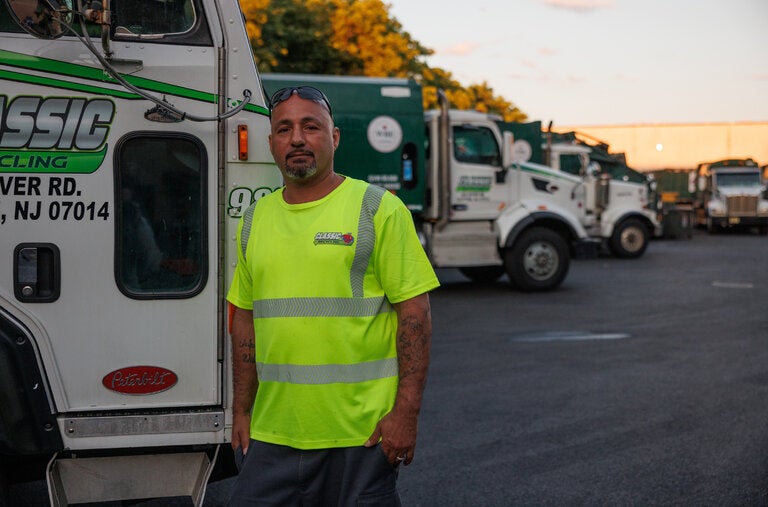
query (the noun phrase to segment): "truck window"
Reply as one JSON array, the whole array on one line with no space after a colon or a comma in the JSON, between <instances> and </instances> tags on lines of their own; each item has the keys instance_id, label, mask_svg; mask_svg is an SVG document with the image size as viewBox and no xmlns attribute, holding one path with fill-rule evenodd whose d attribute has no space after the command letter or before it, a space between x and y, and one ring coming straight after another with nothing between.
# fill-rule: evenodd
<instances>
[{"instance_id":1,"label":"truck window","mask_svg":"<svg viewBox=\"0 0 768 507\"><path fill-rule=\"evenodd\" d=\"M133 40L140 39L146 42L156 42L174 44L212 45L212 40L203 16L199 0L166 0L149 2L132 0L113 0L110 4L112 38L116 40ZM0 31L21 33L25 32L15 22L4 1L0 0ZM94 23L86 22L86 30L91 37L101 37L101 27ZM80 34L81 28L79 21L72 20L71 27ZM30 12L34 13L37 4L29 0ZM21 2L17 16L24 11L24 6ZM69 31L65 30L64 35L73 35Z\"/></svg>"},{"instance_id":2,"label":"truck window","mask_svg":"<svg viewBox=\"0 0 768 507\"><path fill-rule=\"evenodd\" d=\"M726 187L749 187L758 188L761 186L760 173L756 170L749 172L716 172L715 175L717 186L721 188Z\"/></svg>"},{"instance_id":3,"label":"truck window","mask_svg":"<svg viewBox=\"0 0 768 507\"><path fill-rule=\"evenodd\" d=\"M192 0L165 0L161 2L119 1L113 2L115 33L116 38L128 35L153 36L160 35L181 34L189 31L195 26L196 13Z\"/></svg>"},{"instance_id":4,"label":"truck window","mask_svg":"<svg viewBox=\"0 0 768 507\"><path fill-rule=\"evenodd\" d=\"M581 171L581 160L580 155L576 154L565 154L560 156L560 170L567 173L575 175L580 175Z\"/></svg>"},{"instance_id":5,"label":"truck window","mask_svg":"<svg viewBox=\"0 0 768 507\"><path fill-rule=\"evenodd\" d=\"M25 33L14 20L11 14L8 10L5 2L0 0L0 31L4 32Z\"/></svg>"},{"instance_id":6,"label":"truck window","mask_svg":"<svg viewBox=\"0 0 768 507\"><path fill-rule=\"evenodd\" d=\"M187 135L160 135L156 133L138 133L123 139L116 146L115 183L116 218L115 245L115 274L118 287L126 296L137 299L159 299L192 297L204 287L207 270L206 237L206 211L205 186L207 170L205 149L201 142Z\"/></svg>"},{"instance_id":7,"label":"truck window","mask_svg":"<svg viewBox=\"0 0 768 507\"><path fill-rule=\"evenodd\" d=\"M490 129L482 127L466 126L455 126L453 129L453 136L454 158L459 162L497 166L501 166L501 158L498 144L494 135Z\"/></svg>"}]
</instances>

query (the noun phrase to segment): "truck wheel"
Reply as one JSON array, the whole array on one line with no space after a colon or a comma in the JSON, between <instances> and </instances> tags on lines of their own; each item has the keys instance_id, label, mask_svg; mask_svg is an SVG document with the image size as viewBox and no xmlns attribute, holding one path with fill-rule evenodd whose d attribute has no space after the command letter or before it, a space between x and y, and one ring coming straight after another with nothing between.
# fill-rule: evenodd
<instances>
[{"instance_id":1,"label":"truck wheel","mask_svg":"<svg viewBox=\"0 0 768 507\"><path fill-rule=\"evenodd\" d=\"M504 267L500 265L496 265L492 266L476 266L459 268L459 271L465 276L474 282L479 283L492 283L499 279L504 273Z\"/></svg>"},{"instance_id":2,"label":"truck wheel","mask_svg":"<svg viewBox=\"0 0 768 507\"><path fill-rule=\"evenodd\" d=\"M525 291L542 291L554 289L562 283L568 271L570 259L567 243L563 237L550 229L538 227L534 227L523 232L512 247L504 252L504 267L511 283L519 289Z\"/></svg>"},{"instance_id":3,"label":"truck wheel","mask_svg":"<svg viewBox=\"0 0 768 507\"><path fill-rule=\"evenodd\" d=\"M630 218L620 223L615 229L608 243L610 250L616 257L623 258L637 258L643 255L648 245L649 239L649 234L647 229L641 221L633 218Z\"/></svg>"}]
</instances>

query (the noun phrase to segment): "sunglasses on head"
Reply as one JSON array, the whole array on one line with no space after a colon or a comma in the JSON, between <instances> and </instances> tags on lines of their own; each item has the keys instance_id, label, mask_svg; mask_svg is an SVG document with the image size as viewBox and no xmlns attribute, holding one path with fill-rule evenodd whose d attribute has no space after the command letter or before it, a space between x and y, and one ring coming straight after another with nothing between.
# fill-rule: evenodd
<instances>
[{"instance_id":1,"label":"sunglasses on head","mask_svg":"<svg viewBox=\"0 0 768 507\"><path fill-rule=\"evenodd\" d=\"M270 100L270 111L278 104L288 99L295 93L301 98L323 104L332 116L332 111L329 100L322 91L312 86L295 86L291 87L287 87L277 90L272 96Z\"/></svg>"}]
</instances>

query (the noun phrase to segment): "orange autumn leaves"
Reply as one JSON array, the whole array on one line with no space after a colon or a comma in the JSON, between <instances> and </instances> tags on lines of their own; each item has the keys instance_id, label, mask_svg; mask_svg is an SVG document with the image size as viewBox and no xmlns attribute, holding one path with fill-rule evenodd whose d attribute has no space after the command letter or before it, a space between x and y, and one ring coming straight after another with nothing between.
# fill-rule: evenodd
<instances>
[{"instance_id":1,"label":"orange autumn leaves","mask_svg":"<svg viewBox=\"0 0 768 507\"><path fill-rule=\"evenodd\" d=\"M257 65L262 72L284 72L414 78L423 85L425 109L436 107L436 88L445 90L453 108L474 109L502 115L507 121L522 121L527 116L504 98L494 95L493 90L485 82L464 87L445 70L428 66L424 59L434 52L416 41L389 12L389 6L380 0L240 0Z\"/></svg>"}]
</instances>

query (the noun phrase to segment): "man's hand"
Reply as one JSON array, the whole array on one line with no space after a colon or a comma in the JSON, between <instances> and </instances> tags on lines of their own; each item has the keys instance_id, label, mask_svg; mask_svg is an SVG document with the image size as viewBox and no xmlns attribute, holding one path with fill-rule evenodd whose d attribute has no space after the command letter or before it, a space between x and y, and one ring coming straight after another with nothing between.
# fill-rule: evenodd
<instances>
[{"instance_id":1,"label":"man's hand","mask_svg":"<svg viewBox=\"0 0 768 507\"><path fill-rule=\"evenodd\" d=\"M247 454L250 441L250 415L233 415L232 440L232 449L237 450L239 446L242 449L243 455Z\"/></svg>"},{"instance_id":2,"label":"man's hand","mask_svg":"<svg viewBox=\"0 0 768 507\"><path fill-rule=\"evenodd\" d=\"M414 458L417 432L417 414L400 414L394 409L379 421L373 433L365 443L365 447L374 447L381 439L381 448L391 465L401 463L408 466Z\"/></svg>"}]
</instances>

